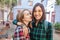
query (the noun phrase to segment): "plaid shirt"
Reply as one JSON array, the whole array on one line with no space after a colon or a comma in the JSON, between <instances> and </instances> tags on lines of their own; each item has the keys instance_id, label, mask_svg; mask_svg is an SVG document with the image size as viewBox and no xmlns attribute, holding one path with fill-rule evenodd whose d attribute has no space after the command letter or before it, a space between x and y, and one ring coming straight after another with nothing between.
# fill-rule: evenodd
<instances>
[{"instance_id":1,"label":"plaid shirt","mask_svg":"<svg viewBox=\"0 0 60 40\"><path fill-rule=\"evenodd\" d=\"M45 30L44 21L41 22L40 21L36 27L35 22L32 22L33 29L32 27L31 29L30 32L31 30L30 35L30 39L33 40L53 40L52 37L52 27L51 23L48 22L48 26L47 30Z\"/></svg>"},{"instance_id":2,"label":"plaid shirt","mask_svg":"<svg viewBox=\"0 0 60 40\"><path fill-rule=\"evenodd\" d=\"M29 34L27 34L26 38L24 37L23 30L22 26L18 26L15 31L14 36L14 40L29 40L30 36L29 38Z\"/></svg>"},{"instance_id":3,"label":"plaid shirt","mask_svg":"<svg viewBox=\"0 0 60 40\"><path fill-rule=\"evenodd\" d=\"M53 40L53 36L52 27L51 23L48 22L48 27L46 31L45 28L44 21L41 22L40 21L36 27L35 22L32 22L32 24L33 28L30 28L30 40ZM17 22L19 21L15 20L14 19L13 24L17 25Z\"/></svg>"}]
</instances>

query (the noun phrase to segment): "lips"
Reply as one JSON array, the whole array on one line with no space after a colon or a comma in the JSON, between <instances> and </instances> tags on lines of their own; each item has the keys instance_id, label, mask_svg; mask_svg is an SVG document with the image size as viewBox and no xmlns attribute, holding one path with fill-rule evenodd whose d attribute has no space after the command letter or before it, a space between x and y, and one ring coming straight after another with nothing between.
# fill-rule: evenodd
<instances>
[{"instance_id":1,"label":"lips","mask_svg":"<svg viewBox=\"0 0 60 40\"><path fill-rule=\"evenodd\" d=\"M40 16L36 15L34 16L38 17Z\"/></svg>"}]
</instances>

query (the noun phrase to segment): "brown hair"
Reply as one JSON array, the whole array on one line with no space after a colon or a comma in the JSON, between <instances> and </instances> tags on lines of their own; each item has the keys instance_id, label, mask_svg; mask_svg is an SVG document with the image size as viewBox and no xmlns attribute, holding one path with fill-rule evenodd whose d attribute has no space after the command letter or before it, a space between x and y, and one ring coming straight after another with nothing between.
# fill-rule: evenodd
<instances>
[{"instance_id":1,"label":"brown hair","mask_svg":"<svg viewBox=\"0 0 60 40\"><path fill-rule=\"evenodd\" d=\"M28 26L24 25L24 21L23 23L24 14L24 11L28 11L29 13L31 12L27 9L24 9L22 12L17 14L17 18L18 22L22 22L23 24L23 25L20 25L23 27L23 31L24 37L26 37L28 33L28 29L25 28Z\"/></svg>"},{"instance_id":2,"label":"brown hair","mask_svg":"<svg viewBox=\"0 0 60 40\"><path fill-rule=\"evenodd\" d=\"M46 16L45 18L45 10L43 5L39 3L36 3L33 8L32 12L33 20L35 20L36 23L36 20L34 16L34 12L36 7L38 6L41 7L43 14L40 20L39 21L45 20Z\"/></svg>"},{"instance_id":3,"label":"brown hair","mask_svg":"<svg viewBox=\"0 0 60 40\"><path fill-rule=\"evenodd\" d=\"M23 22L24 15L24 11L29 11L29 13L31 13L28 9L24 9L21 13L18 13L16 18L19 22Z\"/></svg>"}]
</instances>

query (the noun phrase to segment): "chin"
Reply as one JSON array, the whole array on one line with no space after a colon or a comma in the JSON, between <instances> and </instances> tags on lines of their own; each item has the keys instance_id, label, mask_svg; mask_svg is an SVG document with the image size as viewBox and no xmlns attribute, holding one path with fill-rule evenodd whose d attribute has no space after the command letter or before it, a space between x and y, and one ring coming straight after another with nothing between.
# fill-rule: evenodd
<instances>
[{"instance_id":1,"label":"chin","mask_svg":"<svg viewBox=\"0 0 60 40\"><path fill-rule=\"evenodd\" d=\"M36 20L40 20L40 18L36 18Z\"/></svg>"}]
</instances>

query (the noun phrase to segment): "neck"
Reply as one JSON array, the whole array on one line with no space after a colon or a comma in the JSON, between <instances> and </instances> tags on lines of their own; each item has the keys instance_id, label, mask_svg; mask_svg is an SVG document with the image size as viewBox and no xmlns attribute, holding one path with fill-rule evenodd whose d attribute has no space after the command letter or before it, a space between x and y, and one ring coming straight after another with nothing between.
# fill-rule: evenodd
<instances>
[{"instance_id":1,"label":"neck","mask_svg":"<svg viewBox=\"0 0 60 40\"><path fill-rule=\"evenodd\" d=\"M26 21L23 21L26 26L28 26L28 23L30 22Z\"/></svg>"},{"instance_id":2,"label":"neck","mask_svg":"<svg viewBox=\"0 0 60 40\"><path fill-rule=\"evenodd\" d=\"M36 27L39 21L38 19L36 22Z\"/></svg>"}]
</instances>

